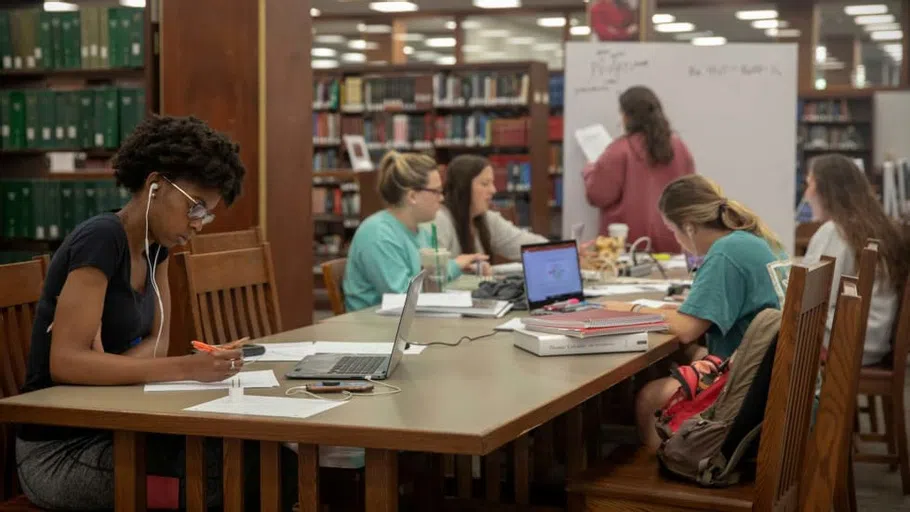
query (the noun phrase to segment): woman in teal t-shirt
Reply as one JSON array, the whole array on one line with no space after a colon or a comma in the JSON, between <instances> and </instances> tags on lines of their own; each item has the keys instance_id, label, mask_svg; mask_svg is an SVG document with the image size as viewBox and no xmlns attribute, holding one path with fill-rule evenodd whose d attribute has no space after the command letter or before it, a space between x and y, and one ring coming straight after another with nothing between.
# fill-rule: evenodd
<instances>
[{"instance_id":1,"label":"woman in teal t-shirt","mask_svg":"<svg viewBox=\"0 0 910 512\"><path fill-rule=\"evenodd\" d=\"M398 153L390 150L381 161L378 172L378 192L388 207L372 215L361 224L353 237L348 254L343 285L346 309L350 312L381 304L383 293L405 293L410 279L421 271L420 250L431 246L430 238L425 231L418 228L419 224L434 220L443 200L442 184L436 161L427 155L415 153ZM453 279L459 276L462 270L476 269L475 262L489 259L485 254L463 254L449 261L448 278Z\"/></svg>"},{"instance_id":2,"label":"woman in teal t-shirt","mask_svg":"<svg viewBox=\"0 0 910 512\"><path fill-rule=\"evenodd\" d=\"M707 352L724 359L730 356L739 345L748 326L759 312L768 308L781 308L767 268L768 263L778 260L774 253L785 254L780 242L754 213L739 202L727 199L718 185L702 175L689 175L671 182L664 190L659 201L659 208L666 224L682 247L691 254L704 255L704 262L697 272L691 290L684 303L676 310L652 309L624 303L607 303L609 309L663 314L669 325L669 330L685 347L685 354L693 360L705 355L705 349L692 343L704 336L707 343ZM636 412L640 434L646 446L656 449L660 442L655 430L655 411L663 406L680 385L674 378L667 377L648 383L639 393L636 400Z\"/></svg>"}]
</instances>

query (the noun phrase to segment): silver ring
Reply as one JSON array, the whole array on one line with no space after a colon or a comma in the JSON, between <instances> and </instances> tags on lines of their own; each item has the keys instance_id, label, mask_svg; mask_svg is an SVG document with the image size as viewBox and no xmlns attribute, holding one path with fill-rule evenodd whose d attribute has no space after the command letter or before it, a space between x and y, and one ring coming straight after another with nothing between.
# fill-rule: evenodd
<instances>
[{"instance_id":1,"label":"silver ring","mask_svg":"<svg viewBox=\"0 0 910 512\"><path fill-rule=\"evenodd\" d=\"M230 368L231 370L235 370L235 360L231 359L233 360L230 360Z\"/></svg>"}]
</instances>

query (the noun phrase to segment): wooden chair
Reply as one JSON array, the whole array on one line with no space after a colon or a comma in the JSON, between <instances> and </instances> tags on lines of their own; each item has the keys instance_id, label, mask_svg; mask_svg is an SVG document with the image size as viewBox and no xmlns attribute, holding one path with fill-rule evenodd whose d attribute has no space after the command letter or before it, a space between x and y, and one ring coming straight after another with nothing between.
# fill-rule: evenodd
<instances>
[{"instance_id":1,"label":"wooden chair","mask_svg":"<svg viewBox=\"0 0 910 512\"><path fill-rule=\"evenodd\" d=\"M876 397L881 397L883 403L884 421L884 434L878 433L877 425L873 425L873 433L859 435L860 441L887 443L888 454L874 454L858 452L854 455L854 461L898 465L900 470L903 495L910 495L910 457L908 453L906 414L903 406L907 367L907 359L910 354L910 278L904 288L893 331L892 354L890 362L882 365L861 368L858 393L869 398L871 420Z\"/></svg>"},{"instance_id":2,"label":"wooden chair","mask_svg":"<svg viewBox=\"0 0 910 512\"><path fill-rule=\"evenodd\" d=\"M282 330L276 287L269 243L264 241L260 247L204 254L189 254L185 256L186 272L194 330L196 338L214 344L222 344L247 336L255 338L276 333Z\"/></svg>"},{"instance_id":3,"label":"wooden chair","mask_svg":"<svg viewBox=\"0 0 910 512\"><path fill-rule=\"evenodd\" d=\"M17 395L24 384L26 375L27 361L31 338L32 326L42 289L49 258L44 255L27 262L0 265L0 283L4 283L0 290L0 399ZM10 499L20 494L15 461L14 425L0 423L0 502ZM13 502L0 504L0 510L13 506ZM14 502L22 504L20 499Z\"/></svg>"},{"instance_id":4,"label":"wooden chair","mask_svg":"<svg viewBox=\"0 0 910 512\"><path fill-rule=\"evenodd\" d=\"M584 472L578 477L569 480L569 509L574 511L623 510L673 511L680 510L723 510L728 511L751 510L797 510L800 494L801 470L809 437L809 425L827 313L834 265L829 259L810 266L796 265L792 267L781 323L759 448L755 482L721 489L710 489L664 479L660 475L656 457L645 448L616 453L609 465Z\"/></svg>"},{"instance_id":5,"label":"wooden chair","mask_svg":"<svg viewBox=\"0 0 910 512\"><path fill-rule=\"evenodd\" d=\"M338 258L325 262L321 266L323 277L333 315L343 315L346 311L343 288L342 283L343 283L346 264L346 258Z\"/></svg>"},{"instance_id":6,"label":"wooden chair","mask_svg":"<svg viewBox=\"0 0 910 512\"><path fill-rule=\"evenodd\" d=\"M194 254L200 254L227 251L257 247L265 241L262 236L261 231L259 227L254 227L250 229L230 232L212 233L197 235L191 239L188 245L189 251Z\"/></svg>"}]
</instances>

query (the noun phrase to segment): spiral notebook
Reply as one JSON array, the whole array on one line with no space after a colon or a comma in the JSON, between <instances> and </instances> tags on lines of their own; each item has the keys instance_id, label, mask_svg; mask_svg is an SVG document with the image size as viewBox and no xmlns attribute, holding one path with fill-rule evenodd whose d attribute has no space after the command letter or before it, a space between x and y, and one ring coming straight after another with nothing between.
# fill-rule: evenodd
<instances>
[{"instance_id":1,"label":"spiral notebook","mask_svg":"<svg viewBox=\"0 0 910 512\"><path fill-rule=\"evenodd\" d=\"M662 315L656 314L616 311L597 309L527 318L524 319L524 324L529 327L540 327L560 329L575 329L582 330L640 326L644 328L658 324L664 324L664 319Z\"/></svg>"}]
</instances>

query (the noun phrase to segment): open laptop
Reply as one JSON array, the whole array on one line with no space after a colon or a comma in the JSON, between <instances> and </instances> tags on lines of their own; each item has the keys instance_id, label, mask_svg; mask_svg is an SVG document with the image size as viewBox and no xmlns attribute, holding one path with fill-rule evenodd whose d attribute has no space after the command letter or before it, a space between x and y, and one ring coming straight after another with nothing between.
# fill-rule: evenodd
<instances>
[{"instance_id":1,"label":"open laptop","mask_svg":"<svg viewBox=\"0 0 910 512\"><path fill-rule=\"evenodd\" d=\"M524 245L521 249L525 289L529 310L533 312L555 303L576 299L582 303L585 299L577 245L573 240Z\"/></svg>"},{"instance_id":2,"label":"open laptop","mask_svg":"<svg viewBox=\"0 0 910 512\"><path fill-rule=\"evenodd\" d=\"M285 377L292 379L359 379L370 378L374 380L383 380L390 376L401 360L407 344L410 329L414 319L419 295L426 273L425 269L411 279L407 291L404 305L402 309L395 337L392 341L389 355L364 354L337 354L329 353L310 355L303 358Z\"/></svg>"}]
</instances>

